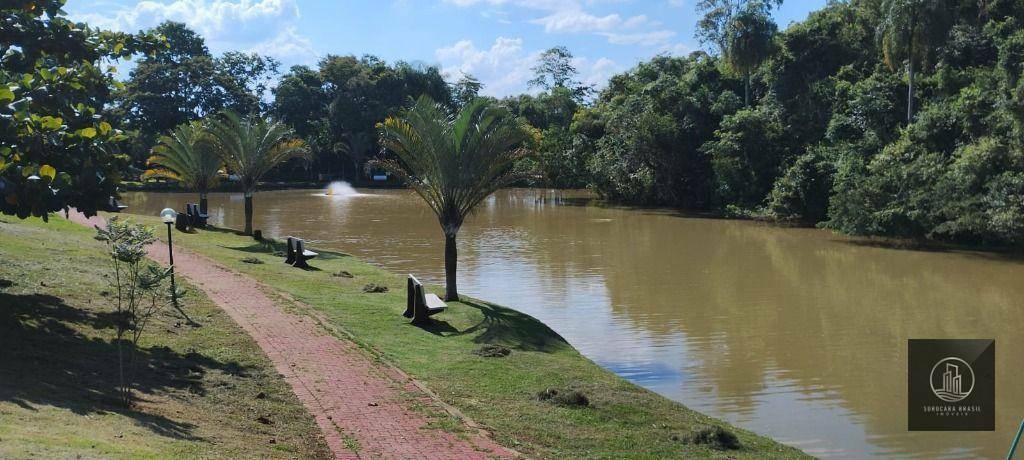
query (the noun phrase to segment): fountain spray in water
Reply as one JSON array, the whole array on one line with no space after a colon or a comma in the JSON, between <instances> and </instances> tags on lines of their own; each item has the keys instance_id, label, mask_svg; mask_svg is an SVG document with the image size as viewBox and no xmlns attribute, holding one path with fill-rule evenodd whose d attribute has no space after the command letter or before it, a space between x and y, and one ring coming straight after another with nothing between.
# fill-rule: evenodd
<instances>
[{"instance_id":1,"label":"fountain spray in water","mask_svg":"<svg viewBox=\"0 0 1024 460\"><path fill-rule=\"evenodd\" d=\"M325 195L330 196L347 197L361 195L349 183L342 181L334 181L329 184L325 190Z\"/></svg>"}]
</instances>

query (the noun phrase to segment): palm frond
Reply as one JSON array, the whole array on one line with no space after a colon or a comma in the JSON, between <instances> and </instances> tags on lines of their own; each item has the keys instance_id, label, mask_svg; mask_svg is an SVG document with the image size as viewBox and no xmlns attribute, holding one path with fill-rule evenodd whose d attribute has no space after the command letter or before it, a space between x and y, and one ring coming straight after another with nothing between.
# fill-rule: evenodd
<instances>
[{"instance_id":1,"label":"palm frond","mask_svg":"<svg viewBox=\"0 0 1024 460\"><path fill-rule=\"evenodd\" d=\"M158 143L152 150L152 155L146 162L151 168L147 173L149 177L163 177L179 181L183 186L203 193L216 186L219 180L223 162L212 146L209 134L199 121L180 125L166 135L159 138Z\"/></svg>"},{"instance_id":2,"label":"palm frond","mask_svg":"<svg viewBox=\"0 0 1024 460\"><path fill-rule=\"evenodd\" d=\"M456 234L469 212L496 190L508 185L520 178L513 168L516 162L532 154L530 147L536 143L538 132L512 115L508 110L482 98L470 102L458 113L452 114L443 106L424 96L418 99L414 105L397 116L390 117L378 125L381 146L392 156L374 161L374 164L397 176L424 199L437 216L446 234Z\"/></svg>"}]
</instances>

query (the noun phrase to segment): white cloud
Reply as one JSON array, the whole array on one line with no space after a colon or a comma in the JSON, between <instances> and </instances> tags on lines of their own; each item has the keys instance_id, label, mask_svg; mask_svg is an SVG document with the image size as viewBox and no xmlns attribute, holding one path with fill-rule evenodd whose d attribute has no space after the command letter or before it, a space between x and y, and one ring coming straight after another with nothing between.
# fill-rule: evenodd
<instances>
[{"instance_id":1,"label":"white cloud","mask_svg":"<svg viewBox=\"0 0 1024 460\"><path fill-rule=\"evenodd\" d=\"M665 44L676 33L662 28L660 22L651 20L645 15L633 16L625 19L619 14L596 15L586 12L582 0L443 0L444 2L461 7L470 7L478 5L487 5L491 7L514 7L542 12L546 15L529 20L529 23L543 26L545 33L583 34L594 34L605 37L612 44L652 46ZM587 0L586 4L591 4L594 0Z\"/></svg>"},{"instance_id":2,"label":"white cloud","mask_svg":"<svg viewBox=\"0 0 1024 460\"><path fill-rule=\"evenodd\" d=\"M610 43L617 44L636 44L648 46L663 44L676 35L675 31L666 30L654 30L656 31L631 33L604 33Z\"/></svg>"},{"instance_id":3,"label":"white cloud","mask_svg":"<svg viewBox=\"0 0 1024 460\"><path fill-rule=\"evenodd\" d=\"M539 50L528 52L523 49L523 40L519 38L498 37L489 48L483 49L477 48L471 40L461 40L452 45L436 50L435 55L441 63L442 71L449 81L456 81L464 74L471 74L485 84L481 94L498 97L525 92L537 92L527 88L527 81L534 76L532 69L541 53ZM624 69L614 61L604 57L593 60L578 56L572 63L579 70L581 82L600 88L606 84L609 78L615 73Z\"/></svg>"},{"instance_id":4,"label":"white cloud","mask_svg":"<svg viewBox=\"0 0 1024 460\"><path fill-rule=\"evenodd\" d=\"M456 80L465 74L471 74L485 84L481 94L499 97L524 90L526 81L531 77L531 69L540 53L524 53L522 48L523 40L519 38L498 37L489 49L479 49L469 40L462 40L450 46L438 49L435 53L442 65L442 70L449 80Z\"/></svg>"},{"instance_id":5,"label":"white cloud","mask_svg":"<svg viewBox=\"0 0 1024 460\"><path fill-rule=\"evenodd\" d=\"M127 8L116 10L111 14L90 13L80 14L74 18L103 28L131 32L150 28L168 20L184 23L202 35L212 51L240 50L265 53L290 63L299 62L311 62L317 56L312 48L312 42L297 31L297 24L300 14L296 0L186 0L160 1L146 0Z\"/></svg>"},{"instance_id":6,"label":"white cloud","mask_svg":"<svg viewBox=\"0 0 1024 460\"><path fill-rule=\"evenodd\" d=\"M612 14L601 17L591 15L581 11L567 10L563 10L544 17L530 21L535 24L543 25L547 33L575 33L601 31L613 30L621 26L623 22L621 18L618 14Z\"/></svg>"}]
</instances>

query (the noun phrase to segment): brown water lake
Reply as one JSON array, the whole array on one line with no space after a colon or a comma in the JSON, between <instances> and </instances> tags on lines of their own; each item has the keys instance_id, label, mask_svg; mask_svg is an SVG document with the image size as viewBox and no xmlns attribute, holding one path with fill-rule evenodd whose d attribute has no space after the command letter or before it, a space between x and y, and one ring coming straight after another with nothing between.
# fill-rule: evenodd
<instances>
[{"instance_id":1,"label":"brown water lake","mask_svg":"<svg viewBox=\"0 0 1024 460\"><path fill-rule=\"evenodd\" d=\"M600 207L585 191L503 190L485 201L460 232L459 291L524 311L551 326L590 359L636 383L698 410L823 457L853 458L874 457L1003 457L1024 414L1024 262L990 254L892 249L821 230L782 228L751 222L684 217L668 211ZM443 285L443 238L435 218L416 196L405 190L362 190L355 196L326 196L315 190L257 192L255 226L269 236L297 235L308 240L310 248L338 249L398 273L414 273L424 280ZM991 338L996 340L997 415L995 432L907 432L907 342L908 338ZM155 215L166 205L181 209L195 194L125 193L129 212ZM244 226L242 194L210 194L211 224L237 228Z\"/></svg>"}]
</instances>

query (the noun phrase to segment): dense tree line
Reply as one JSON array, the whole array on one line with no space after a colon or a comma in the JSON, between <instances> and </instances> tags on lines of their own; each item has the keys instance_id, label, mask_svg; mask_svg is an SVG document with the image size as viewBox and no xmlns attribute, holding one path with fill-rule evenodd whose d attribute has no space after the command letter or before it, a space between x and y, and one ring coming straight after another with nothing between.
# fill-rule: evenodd
<instances>
[{"instance_id":1,"label":"dense tree line","mask_svg":"<svg viewBox=\"0 0 1024 460\"><path fill-rule=\"evenodd\" d=\"M771 54L758 65L737 65L728 48L714 55L698 52L684 58L658 57L614 78L593 104L575 113L572 125L573 144L584 145L590 182L597 191L614 200L704 210L716 210L812 223L854 234L883 235L972 243L1024 244L1024 79L1024 3L1015 0L985 1L854 0L833 3L771 38ZM743 101L749 75L750 103Z\"/></svg>"},{"instance_id":2,"label":"dense tree line","mask_svg":"<svg viewBox=\"0 0 1024 460\"><path fill-rule=\"evenodd\" d=\"M1024 2L1017 0L839 0L780 31L770 18L779 0L700 0L698 37L708 48L683 57L658 56L612 78L599 93L580 81L570 50L558 46L540 55L529 93L495 100L542 133L534 155L516 165L524 186L589 187L612 201L804 222L855 234L884 235L983 244L1024 244ZM269 174L279 179L365 178L371 160L381 154L376 125L425 95L455 113L475 99L484 86L469 74L448 82L436 67L382 60L373 56L326 56L314 66L296 66L278 76L278 62L264 56L234 52L212 56L201 37L181 24L166 23L138 37L105 33L18 7L11 11L30 28L4 42L46 41L58 49L66 28L74 39L65 55L17 56L32 45L8 46L3 70L7 88L0 96L21 124L5 126L0 151L7 213L42 212L91 193L91 177L110 178L95 190L112 191L126 163L141 168L157 140L179 126L225 109L265 117L291 126L310 148L309 160L295 160ZM16 150L32 143L59 142L95 156L88 167L104 171L99 177ZM72 86L61 95L82 100L92 122L74 110L62 116L39 105L62 101L46 96L25 98L29 91L48 91L52 81ZM100 61L140 52L145 52L123 85L94 69ZM30 204L28 177L39 177L56 185L81 181L81 186L50 187L68 198ZM20 108L31 101L39 115ZM161 46L144 46L158 36Z\"/></svg>"}]
</instances>

